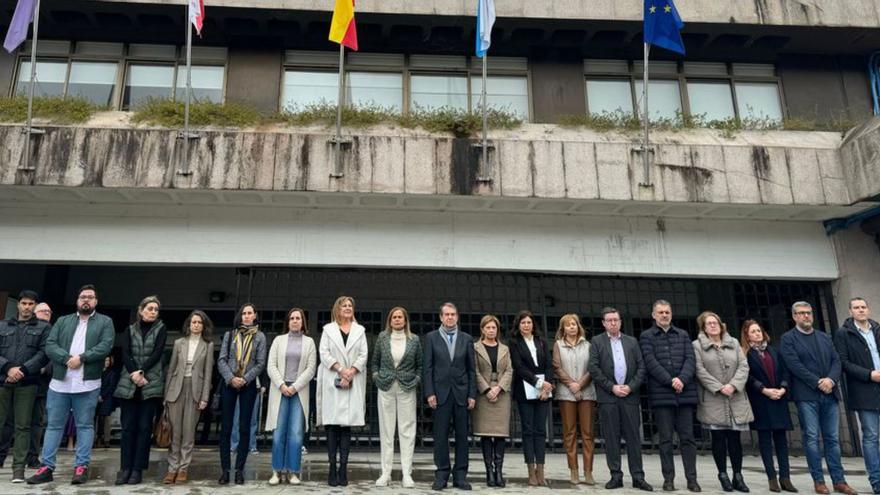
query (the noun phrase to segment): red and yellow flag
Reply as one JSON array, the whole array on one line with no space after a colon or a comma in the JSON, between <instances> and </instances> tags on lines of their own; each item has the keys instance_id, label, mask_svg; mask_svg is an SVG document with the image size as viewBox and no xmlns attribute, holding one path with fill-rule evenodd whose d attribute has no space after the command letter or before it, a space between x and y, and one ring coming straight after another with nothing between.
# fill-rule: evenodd
<instances>
[{"instance_id":1,"label":"red and yellow flag","mask_svg":"<svg viewBox=\"0 0 880 495\"><path fill-rule=\"evenodd\" d=\"M335 0L335 6L331 23L329 36L329 40L343 45L357 52L358 48L356 25L354 15L354 0Z\"/></svg>"}]
</instances>

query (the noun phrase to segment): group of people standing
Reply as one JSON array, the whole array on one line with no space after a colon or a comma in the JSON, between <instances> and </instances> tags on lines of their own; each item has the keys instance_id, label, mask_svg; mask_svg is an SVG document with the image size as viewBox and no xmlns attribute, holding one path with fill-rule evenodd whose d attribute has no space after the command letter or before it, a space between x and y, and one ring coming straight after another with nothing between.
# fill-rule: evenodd
<instances>
[{"instance_id":1,"label":"group of people standing","mask_svg":"<svg viewBox=\"0 0 880 495\"><path fill-rule=\"evenodd\" d=\"M286 331L267 344L254 303L244 303L237 313L234 328L224 333L216 366L221 378L220 484L243 483L258 377L265 371L270 381L266 430L273 432L271 485L300 483L302 449L311 397L309 383L317 373L317 425L326 431L330 486L346 486L353 428L365 425L367 363L377 390L382 465L377 487L391 482L395 437L399 443L403 487L413 487L412 470L419 388L432 414L435 473L432 489L444 490L451 476L453 486L468 491L468 435L479 437L488 487L505 487L503 469L513 401L522 425L522 449L530 486L548 485L545 473L546 428L554 399L558 404L571 483L593 485L594 420L598 410L611 478L604 488L622 488L621 445L625 445L633 488L652 491L642 467L640 394L644 384L658 437L664 491L675 490L674 435L678 436L687 489L698 493L694 416L709 433L720 486L725 491L749 492L742 474L741 432L756 429L770 491L798 492L791 482L786 431L793 429L787 402L795 400L815 493L828 494L821 463L824 454L835 492L854 495L844 476L838 442L840 386L845 376L848 407L858 412L866 467L874 494L880 491L880 329L863 297L850 300L850 317L832 338L813 327L812 307L804 301L791 306L795 327L783 335L776 349L759 323L750 319L742 325L740 341L729 334L719 315L708 310L697 317L697 340L672 324L672 304L658 299L652 307L653 325L636 338L623 333L620 311L610 307L601 311L602 331L589 340L577 314L562 315L553 343L546 341L529 311L517 313L508 339L501 339L502 325L496 316L484 315L476 341L458 328L458 309L448 301L440 307L440 326L421 339L412 332L406 308L392 308L370 354L366 329L355 320L355 299L342 295L335 302L318 344L309 336L305 310L293 308L286 313ZM122 436L117 484L139 484L148 465L154 417L163 407L173 431L163 483L186 483L199 413L209 406L214 365L213 323L203 311L195 310L184 320L183 336L174 342L169 365L162 363L168 330L159 317L161 303L156 296L145 297L137 307L137 320L117 335L110 318L97 312L97 289L89 284L77 291L76 312L62 317L53 325L36 317L37 295L30 290L20 293L17 317L0 323L0 373L6 376L0 391L0 425L14 409L15 426L13 482L23 482L38 377L48 363L52 377L46 399L47 421L39 468L26 482L33 484L52 482L57 451L70 413L78 431L72 484L86 483L104 362L114 345L120 349L122 372L113 394L121 408ZM239 438L233 476L230 448L234 413L238 413ZM454 438L455 462L450 464L449 449ZM582 464L579 468L578 437L582 446Z\"/></svg>"}]
</instances>

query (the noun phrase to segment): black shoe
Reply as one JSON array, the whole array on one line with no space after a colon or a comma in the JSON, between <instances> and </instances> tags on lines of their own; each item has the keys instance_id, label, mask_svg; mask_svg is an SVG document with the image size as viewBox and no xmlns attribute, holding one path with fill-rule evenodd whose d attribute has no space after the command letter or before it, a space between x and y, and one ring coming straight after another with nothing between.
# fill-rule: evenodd
<instances>
[{"instance_id":1,"label":"black shoe","mask_svg":"<svg viewBox=\"0 0 880 495\"><path fill-rule=\"evenodd\" d=\"M132 485L140 484L142 481L142 471L140 470L132 470L131 472L131 476L127 483L127 484Z\"/></svg>"},{"instance_id":2,"label":"black shoe","mask_svg":"<svg viewBox=\"0 0 880 495\"><path fill-rule=\"evenodd\" d=\"M339 485L337 467L335 463L331 463L329 466L328 481L327 480L328 486L335 487Z\"/></svg>"},{"instance_id":3,"label":"black shoe","mask_svg":"<svg viewBox=\"0 0 880 495\"><path fill-rule=\"evenodd\" d=\"M605 489L616 489L624 487L622 478L611 478L605 485Z\"/></svg>"},{"instance_id":4,"label":"black shoe","mask_svg":"<svg viewBox=\"0 0 880 495\"><path fill-rule=\"evenodd\" d=\"M117 473L116 481L115 479L115 485L123 485L128 483L132 473L131 470L122 470Z\"/></svg>"},{"instance_id":5,"label":"black shoe","mask_svg":"<svg viewBox=\"0 0 880 495\"><path fill-rule=\"evenodd\" d=\"M651 492L653 491L653 487L649 484L643 479L639 479L641 480L634 480L632 484L633 488L639 489L639 490Z\"/></svg>"},{"instance_id":6,"label":"black shoe","mask_svg":"<svg viewBox=\"0 0 880 495\"><path fill-rule=\"evenodd\" d=\"M89 477L89 471L88 466L76 466L74 472L71 483L73 485L79 485L84 484L88 481Z\"/></svg>"},{"instance_id":7,"label":"black shoe","mask_svg":"<svg viewBox=\"0 0 880 495\"><path fill-rule=\"evenodd\" d=\"M494 487L498 485L495 478L495 472L493 466L489 463L485 463L486 473L486 487Z\"/></svg>"},{"instance_id":8,"label":"black shoe","mask_svg":"<svg viewBox=\"0 0 880 495\"><path fill-rule=\"evenodd\" d=\"M339 486L348 486L347 471L347 463L340 463L339 467L338 476L338 482Z\"/></svg>"},{"instance_id":9,"label":"black shoe","mask_svg":"<svg viewBox=\"0 0 880 495\"><path fill-rule=\"evenodd\" d=\"M701 488L697 481L695 480L691 480L687 482L687 489L691 492L695 493L699 493L701 492Z\"/></svg>"},{"instance_id":10,"label":"black shoe","mask_svg":"<svg viewBox=\"0 0 880 495\"><path fill-rule=\"evenodd\" d=\"M218 480L218 484L223 485L228 485L230 481L230 476L229 471L223 471L220 478Z\"/></svg>"},{"instance_id":11,"label":"black shoe","mask_svg":"<svg viewBox=\"0 0 880 495\"><path fill-rule=\"evenodd\" d=\"M734 490L745 493L747 493L750 491L745 483L743 478L742 473L734 473L732 485Z\"/></svg>"},{"instance_id":12,"label":"black shoe","mask_svg":"<svg viewBox=\"0 0 880 495\"><path fill-rule=\"evenodd\" d=\"M719 473L718 476L723 491L728 492L733 492L733 486L727 474L728 473Z\"/></svg>"},{"instance_id":13,"label":"black shoe","mask_svg":"<svg viewBox=\"0 0 880 495\"><path fill-rule=\"evenodd\" d=\"M432 490L439 491L445 489L447 486L447 481L438 478L436 479L435 479L432 485Z\"/></svg>"},{"instance_id":14,"label":"black shoe","mask_svg":"<svg viewBox=\"0 0 880 495\"><path fill-rule=\"evenodd\" d=\"M234 483L240 485L244 484L244 478L243 471L241 470L236 470L235 473L234 479Z\"/></svg>"},{"instance_id":15,"label":"black shoe","mask_svg":"<svg viewBox=\"0 0 880 495\"><path fill-rule=\"evenodd\" d=\"M27 484L32 485L45 483L53 481L53 470L46 466L41 466L36 473L26 480Z\"/></svg>"},{"instance_id":16,"label":"black shoe","mask_svg":"<svg viewBox=\"0 0 880 495\"><path fill-rule=\"evenodd\" d=\"M670 479L666 480L665 480L662 487L663 491L675 491L676 489L674 483L674 481Z\"/></svg>"},{"instance_id":17,"label":"black shoe","mask_svg":"<svg viewBox=\"0 0 880 495\"><path fill-rule=\"evenodd\" d=\"M465 480L462 480L458 481L454 481L452 486L461 490L468 491L472 490L472 486Z\"/></svg>"}]
</instances>

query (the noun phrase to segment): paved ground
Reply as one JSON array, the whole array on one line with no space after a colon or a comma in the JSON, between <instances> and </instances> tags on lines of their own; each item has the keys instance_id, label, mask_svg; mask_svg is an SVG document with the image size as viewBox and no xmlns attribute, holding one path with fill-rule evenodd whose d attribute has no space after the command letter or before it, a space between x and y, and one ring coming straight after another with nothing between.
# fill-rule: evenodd
<instances>
[{"instance_id":1,"label":"paved ground","mask_svg":"<svg viewBox=\"0 0 880 495\"><path fill-rule=\"evenodd\" d=\"M372 483L379 474L378 452L353 453L350 466L352 483L346 488L330 489L325 482L327 470L325 453L313 450L304 458L304 483L297 488L287 485L271 487L266 483L271 473L269 452L249 456L246 485L221 487L215 483L219 473L219 458L215 449L198 451L190 473L191 482L182 486L161 485L160 479L164 472L164 452L156 449L152 452L150 469L143 484L129 487L115 487L113 482L118 464L118 451L114 449L99 449L94 452L92 481L79 487L70 485L72 454L65 451L59 454L59 468L55 483L36 486L10 483L11 471L8 464L0 470L0 494L75 494L79 495L152 494L230 495L252 493L255 489L264 494L278 494L296 491L306 493L355 493L390 494L430 492L433 468L430 453L417 453L414 476L418 487L411 490L403 489L399 482L399 471L395 472L394 483L386 488L376 488ZM526 485L526 470L520 453L515 451L508 454L505 470L509 483L505 493L548 493L559 490L566 492L607 492L601 487L609 478L603 455L596 458L594 475L599 485L592 487L581 485L573 487L567 482L568 473L564 454L548 454L546 466L547 475L552 484L550 489L529 489ZM744 476L753 493L768 494L765 474L759 456L747 456L744 462ZM699 481L705 493L721 494L711 455L698 456ZM849 483L861 493L871 493L861 458L845 458L844 463ZM804 457L794 457L792 479L803 494L814 493ZM470 459L471 471L469 478L476 491L486 492L497 489L486 487L481 457L475 451ZM648 480L659 493L662 481L658 455L645 455L644 460ZM629 477L625 476L626 489L613 492L618 495L642 493L631 489ZM682 476L679 470L678 493L687 494ZM450 493L461 492L449 488Z\"/></svg>"}]
</instances>

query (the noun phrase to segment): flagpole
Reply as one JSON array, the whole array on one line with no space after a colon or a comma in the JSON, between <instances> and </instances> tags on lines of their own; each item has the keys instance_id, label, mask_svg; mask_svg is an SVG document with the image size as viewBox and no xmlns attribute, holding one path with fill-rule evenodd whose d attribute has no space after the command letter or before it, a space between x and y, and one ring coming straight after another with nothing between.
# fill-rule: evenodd
<instances>
[{"instance_id":1,"label":"flagpole","mask_svg":"<svg viewBox=\"0 0 880 495\"><path fill-rule=\"evenodd\" d=\"M342 144L342 114L345 103L345 88L344 65L344 44L339 43L339 65L338 88L337 113L335 143L336 150L335 163L335 169L331 176L338 178L343 176L342 167L342 154L341 150Z\"/></svg>"},{"instance_id":2,"label":"flagpole","mask_svg":"<svg viewBox=\"0 0 880 495\"><path fill-rule=\"evenodd\" d=\"M182 169L178 172L182 175L188 175L191 173L189 169L190 113L191 93L191 69L192 47L192 27L191 23L192 17L192 3L188 1L187 14L185 25L187 30L186 39L186 88L184 118L183 153L183 164Z\"/></svg>"},{"instance_id":3,"label":"flagpole","mask_svg":"<svg viewBox=\"0 0 880 495\"><path fill-rule=\"evenodd\" d=\"M491 178L487 177L488 163L488 140L487 136L488 130L487 103L487 75L488 53L485 53L482 58L482 94L481 98L482 104L482 156L483 160L481 169L480 180L490 180Z\"/></svg>"},{"instance_id":4,"label":"flagpole","mask_svg":"<svg viewBox=\"0 0 880 495\"><path fill-rule=\"evenodd\" d=\"M649 93L649 61L650 43L644 43L643 80L643 120L644 130L643 153L643 163L644 181L643 185L648 186L652 185L650 166L650 133L648 101Z\"/></svg>"},{"instance_id":5,"label":"flagpole","mask_svg":"<svg viewBox=\"0 0 880 495\"><path fill-rule=\"evenodd\" d=\"M33 102L35 90L36 66L36 59L40 10L40 0L36 0L33 24L33 34L31 47L30 70L31 68L28 95L27 118L25 132L26 136L24 165L23 170L35 170L30 166L31 144L33 109Z\"/></svg>"}]
</instances>

